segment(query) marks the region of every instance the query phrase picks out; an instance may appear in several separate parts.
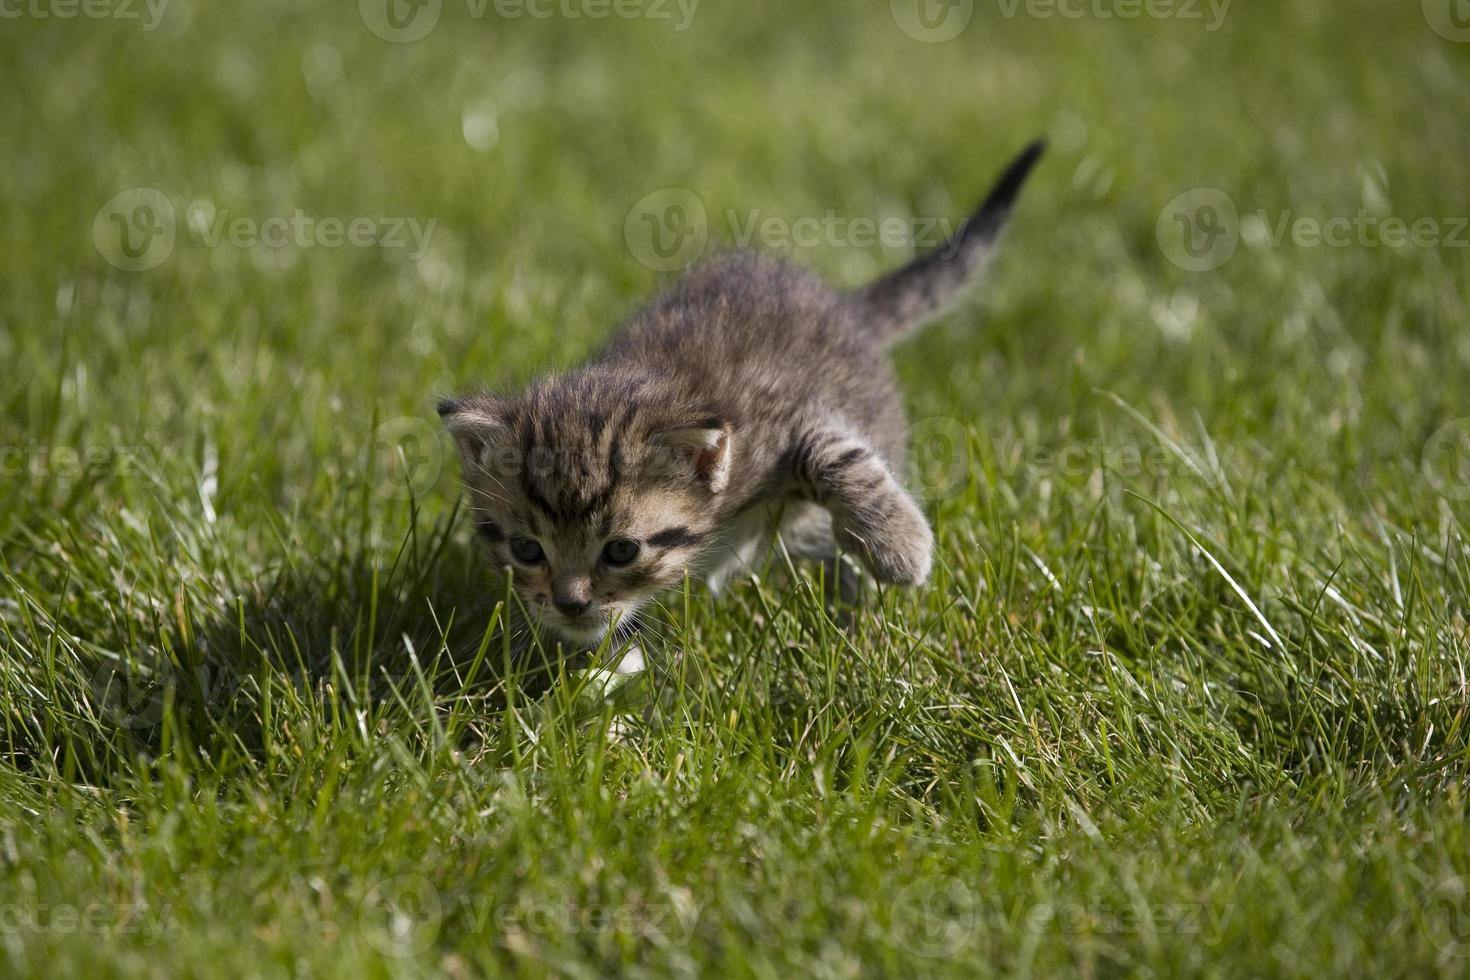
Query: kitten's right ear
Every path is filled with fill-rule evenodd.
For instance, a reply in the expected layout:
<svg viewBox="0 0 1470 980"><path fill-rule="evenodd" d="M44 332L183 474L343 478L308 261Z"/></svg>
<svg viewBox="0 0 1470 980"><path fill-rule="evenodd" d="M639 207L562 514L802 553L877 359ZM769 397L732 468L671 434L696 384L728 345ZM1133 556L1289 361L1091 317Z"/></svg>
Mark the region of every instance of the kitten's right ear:
<svg viewBox="0 0 1470 980"><path fill-rule="evenodd" d="M650 441L656 449L673 455L659 460L659 465L664 466L674 463L692 470L694 476L713 493L718 494L724 490L729 478L731 463L731 434L727 426L717 418L697 425L668 429L654 433Z"/></svg>
<svg viewBox="0 0 1470 980"><path fill-rule="evenodd" d="M478 399L445 399L438 404L438 412L447 430L455 439L468 472L473 467L485 468L495 448L502 443L507 430L499 409Z"/></svg>

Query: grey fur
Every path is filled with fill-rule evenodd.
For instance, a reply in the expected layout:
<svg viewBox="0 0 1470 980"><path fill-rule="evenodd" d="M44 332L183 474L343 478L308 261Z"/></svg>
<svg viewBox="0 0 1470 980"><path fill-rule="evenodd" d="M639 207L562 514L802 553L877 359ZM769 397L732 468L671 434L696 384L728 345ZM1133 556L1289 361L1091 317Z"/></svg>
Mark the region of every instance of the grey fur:
<svg viewBox="0 0 1470 980"><path fill-rule="evenodd" d="M796 557L829 560L837 548L857 556L880 582L917 586L930 575L933 538L928 522L899 479L905 456L905 416L887 349L894 341L951 307L985 262L1043 145L1036 143L1009 167L978 212L950 244L864 289L843 294L794 265L753 254L729 254L701 265L635 316L599 355L579 370L542 379L517 396L484 395L442 402L439 411L460 444L476 523L497 561L513 568L518 591L539 621L565 639L584 646L595 644L615 621L630 622L648 599L691 574L717 588L741 569L778 530ZM602 546L615 538L641 544L639 559L625 567L610 567ZM539 564L516 561L509 543L516 538L534 538L547 555ZM572 617L565 612L590 600L590 610Z"/></svg>

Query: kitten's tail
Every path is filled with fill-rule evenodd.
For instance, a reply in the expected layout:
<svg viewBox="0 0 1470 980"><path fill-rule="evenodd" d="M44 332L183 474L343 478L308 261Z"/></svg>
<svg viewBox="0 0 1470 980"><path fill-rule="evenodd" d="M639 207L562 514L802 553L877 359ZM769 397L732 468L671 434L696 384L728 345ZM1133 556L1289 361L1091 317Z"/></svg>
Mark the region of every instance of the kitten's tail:
<svg viewBox="0 0 1470 980"><path fill-rule="evenodd" d="M1009 165L976 213L964 223L959 232L945 244L903 268L875 282L855 294L869 329L886 344L891 344L954 306L968 287L975 283L1012 211L1016 199L1030 173L1045 151L1045 140L1037 140Z"/></svg>

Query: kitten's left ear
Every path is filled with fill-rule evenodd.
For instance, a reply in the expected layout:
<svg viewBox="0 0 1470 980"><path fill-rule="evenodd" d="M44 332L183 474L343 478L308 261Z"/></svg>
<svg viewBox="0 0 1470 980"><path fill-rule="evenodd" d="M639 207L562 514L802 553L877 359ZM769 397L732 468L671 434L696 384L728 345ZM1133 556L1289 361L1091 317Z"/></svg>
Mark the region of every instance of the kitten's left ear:
<svg viewBox="0 0 1470 980"><path fill-rule="evenodd" d="M712 420L701 425L668 429L656 433L650 438L654 447L673 453L673 458L692 468L695 476L713 493L720 494L728 483L732 454L732 434L722 422Z"/></svg>

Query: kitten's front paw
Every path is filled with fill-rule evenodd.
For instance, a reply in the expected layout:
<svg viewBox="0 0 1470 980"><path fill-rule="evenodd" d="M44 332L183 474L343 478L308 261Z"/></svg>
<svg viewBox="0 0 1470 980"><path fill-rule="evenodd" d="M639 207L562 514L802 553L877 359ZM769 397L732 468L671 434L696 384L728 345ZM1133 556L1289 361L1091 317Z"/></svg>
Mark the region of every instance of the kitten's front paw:
<svg viewBox="0 0 1470 980"><path fill-rule="evenodd" d="M933 533L923 515L911 501L905 500L902 507L878 526L839 528L839 538L844 548L860 556L871 572L880 582L905 586L916 586L926 581L932 569L933 555Z"/></svg>

